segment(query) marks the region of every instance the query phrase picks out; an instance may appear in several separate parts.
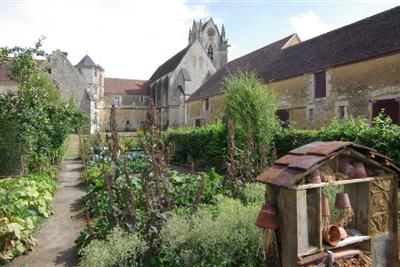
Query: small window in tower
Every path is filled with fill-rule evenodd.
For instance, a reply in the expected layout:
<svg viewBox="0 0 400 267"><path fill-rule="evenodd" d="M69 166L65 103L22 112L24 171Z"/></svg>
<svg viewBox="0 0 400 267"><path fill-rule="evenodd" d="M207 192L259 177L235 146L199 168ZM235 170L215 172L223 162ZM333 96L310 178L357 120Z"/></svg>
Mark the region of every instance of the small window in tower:
<svg viewBox="0 0 400 267"><path fill-rule="evenodd" d="M47 69L48 74L52 74L52 69L50 68Z"/></svg>
<svg viewBox="0 0 400 267"><path fill-rule="evenodd" d="M144 96L140 96L139 100L142 105L144 102Z"/></svg>
<svg viewBox="0 0 400 267"><path fill-rule="evenodd" d="M209 45L208 49L207 50L208 57L212 60L210 61L213 61L213 49L212 45Z"/></svg>
<svg viewBox="0 0 400 267"><path fill-rule="evenodd" d="M311 108L309 109L308 110L308 122L312 122L314 119L314 110L315 109Z"/></svg>
<svg viewBox="0 0 400 267"><path fill-rule="evenodd" d="M97 77L97 69L94 69L94 76Z"/></svg>
<svg viewBox="0 0 400 267"><path fill-rule="evenodd" d="M341 106L337 106L337 118L340 119L344 119L346 115L346 106L342 105Z"/></svg>
<svg viewBox="0 0 400 267"><path fill-rule="evenodd" d="M210 106L209 103L209 98L206 98L204 104L205 111L209 111Z"/></svg>

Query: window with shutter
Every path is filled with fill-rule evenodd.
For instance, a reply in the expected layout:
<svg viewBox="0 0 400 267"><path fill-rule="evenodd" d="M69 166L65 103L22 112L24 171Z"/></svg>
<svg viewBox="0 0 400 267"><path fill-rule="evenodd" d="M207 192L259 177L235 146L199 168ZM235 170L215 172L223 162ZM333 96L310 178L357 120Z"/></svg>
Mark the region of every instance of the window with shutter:
<svg viewBox="0 0 400 267"><path fill-rule="evenodd" d="M380 112L382 112L386 115L390 117L395 124L399 124L399 103L395 100L397 99L387 99L385 100L380 100L373 102L372 114L373 116L372 117L374 118L378 116Z"/></svg>
<svg viewBox="0 0 400 267"><path fill-rule="evenodd" d="M326 97L326 73L325 71L323 72L315 73L314 76L314 98L322 98Z"/></svg>

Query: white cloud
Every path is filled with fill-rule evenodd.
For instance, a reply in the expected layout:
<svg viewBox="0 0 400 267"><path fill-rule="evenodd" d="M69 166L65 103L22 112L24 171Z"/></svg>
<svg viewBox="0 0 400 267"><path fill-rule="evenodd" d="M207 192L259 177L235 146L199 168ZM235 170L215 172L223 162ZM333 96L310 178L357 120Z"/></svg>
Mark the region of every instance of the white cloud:
<svg viewBox="0 0 400 267"><path fill-rule="evenodd" d="M132 78L147 79L160 64L187 45L188 31L193 19L203 18L209 16L208 11L204 5L189 5L183 0L135 0L131 1L125 0L31 0L24 3L13 3L7 2L3 7L3 15L0 26L0 47L5 45L12 46L16 45L31 46L42 35L47 37L44 43L44 47L48 53L58 48L69 53L68 59L75 65L87 52L94 61L106 69L106 76Z"/></svg>
<svg viewBox="0 0 400 267"><path fill-rule="evenodd" d="M298 15L290 17L289 21L291 25L295 31L299 35L301 40L305 40L316 36L329 31L333 29L323 21L320 17L310 10L310 11L298 14Z"/></svg>

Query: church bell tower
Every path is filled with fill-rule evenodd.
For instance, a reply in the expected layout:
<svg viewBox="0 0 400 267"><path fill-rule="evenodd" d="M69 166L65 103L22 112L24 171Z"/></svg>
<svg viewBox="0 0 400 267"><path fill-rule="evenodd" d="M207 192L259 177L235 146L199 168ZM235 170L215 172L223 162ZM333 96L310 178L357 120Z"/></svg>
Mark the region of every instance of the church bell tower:
<svg viewBox="0 0 400 267"><path fill-rule="evenodd" d="M228 41L225 36L225 28L223 24L220 32L217 26L211 17L207 22L203 23L201 20L197 22L193 21L192 27L189 31L189 44L193 43L195 40L199 40L199 41L205 50L208 56L214 65L217 70L225 64L228 60L228 48L229 46Z"/></svg>

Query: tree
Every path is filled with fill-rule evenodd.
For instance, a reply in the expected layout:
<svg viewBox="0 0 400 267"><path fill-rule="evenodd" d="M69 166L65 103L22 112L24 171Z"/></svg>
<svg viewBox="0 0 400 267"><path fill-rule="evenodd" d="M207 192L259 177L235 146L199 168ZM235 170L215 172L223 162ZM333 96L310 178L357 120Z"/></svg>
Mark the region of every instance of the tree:
<svg viewBox="0 0 400 267"><path fill-rule="evenodd" d="M0 48L0 64L10 64L12 79L18 82L19 86L18 91L14 92L10 91L4 94L0 95L0 122L8 122L9 127L1 127L0 140L5 140L9 129L13 130L15 134L13 142L8 144L4 142L0 152L5 151L16 150L20 157L20 168L21 174L25 174L26 169L40 170L49 164L55 162L60 155L62 145L67 136L75 129L88 121L75 105L61 102L58 91L53 82L48 79L37 67L35 56L43 56L47 54L41 48L41 39L36 44L34 48L24 48L18 47L10 48L6 47Z"/></svg>
<svg viewBox="0 0 400 267"><path fill-rule="evenodd" d="M235 141L239 158L241 175L246 178L253 177L265 168L271 160L274 148L273 138L279 128L279 124L275 114L277 109L276 104L276 96L274 91L264 85L253 72L243 72L238 74L230 76L225 80L224 85L226 91L225 106L225 116L229 122L230 118L233 122L235 136L233 140Z"/></svg>

